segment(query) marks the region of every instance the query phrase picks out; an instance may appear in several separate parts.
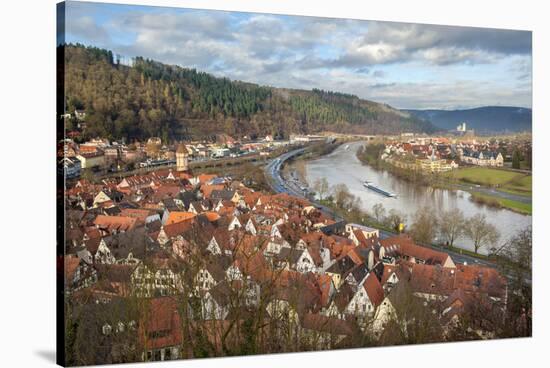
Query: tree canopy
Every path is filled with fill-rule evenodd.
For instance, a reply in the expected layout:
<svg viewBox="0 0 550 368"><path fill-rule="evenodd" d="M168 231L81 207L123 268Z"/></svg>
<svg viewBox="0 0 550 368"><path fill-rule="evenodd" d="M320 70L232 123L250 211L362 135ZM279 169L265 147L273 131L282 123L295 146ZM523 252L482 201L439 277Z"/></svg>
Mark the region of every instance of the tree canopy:
<svg viewBox="0 0 550 368"><path fill-rule="evenodd" d="M311 91L280 89L221 78L197 70L168 65L141 57L135 57L130 65L121 64L111 51L93 47L69 44L63 46L64 62L66 112L73 113L75 109L84 110L86 114L84 137L100 136L115 139L135 140L156 136L166 139L207 138L220 133L238 136L248 135L253 138L268 134L278 137L287 137L292 133L312 133L324 130L344 131L362 133L394 133L404 131L429 131L434 128L430 124L385 106L361 99L353 95L315 89ZM75 128L74 122L67 122L68 128Z"/></svg>

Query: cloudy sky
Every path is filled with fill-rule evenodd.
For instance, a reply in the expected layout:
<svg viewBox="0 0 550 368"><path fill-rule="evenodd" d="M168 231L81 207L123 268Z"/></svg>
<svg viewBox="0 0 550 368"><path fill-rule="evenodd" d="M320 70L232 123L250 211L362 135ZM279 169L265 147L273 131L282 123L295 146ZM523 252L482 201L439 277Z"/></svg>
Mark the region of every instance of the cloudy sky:
<svg viewBox="0 0 550 368"><path fill-rule="evenodd" d="M386 103L398 108L466 108L490 105L531 107L532 47L530 32L520 31L322 18L137 6L76 2L68 1L66 9L66 41L107 48L128 58L142 56L166 63L195 68L220 76L272 86L307 89L318 88L355 94L360 97Z"/></svg>

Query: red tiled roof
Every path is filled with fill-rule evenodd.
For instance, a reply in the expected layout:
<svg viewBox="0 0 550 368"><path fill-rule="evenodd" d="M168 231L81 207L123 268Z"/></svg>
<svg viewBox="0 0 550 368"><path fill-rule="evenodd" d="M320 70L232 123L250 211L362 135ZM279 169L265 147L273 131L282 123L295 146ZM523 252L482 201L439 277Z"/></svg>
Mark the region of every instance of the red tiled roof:
<svg viewBox="0 0 550 368"><path fill-rule="evenodd" d="M455 274L456 275L454 287L462 289L467 292L477 292L486 293L491 296L498 297L504 297L506 283L506 279L500 275L500 274L496 269L474 265L466 265L458 264Z"/></svg>
<svg viewBox="0 0 550 368"><path fill-rule="evenodd" d="M171 211L165 225L169 225L185 221L193 220L192 219L197 215L191 212Z"/></svg>
<svg viewBox="0 0 550 368"><path fill-rule="evenodd" d="M211 180L217 177L217 175L211 174L201 174L197 177L200 183L201 184L205 184Z"/></svg>
<svg viewBox="0 0 550 368"><path fill-rule="evenodd" d="M137 335L142 337L142 343L148 349L156 349L178 345L180 345L182 340L181 321L176 302L172 297L163 297L161 298L154 298L149 301L145 320L140 325L140 331ZM143 342L143 336L148 337Z"/></svg>
<svg viewBox="0 0 550 368"><path fill-rule="evenodd" d="M302 327L306 329L318 331L327 333L335 335L351 335L353 331L349 322L336 318L327 317L320 314L306 313L302 320Z"/></svg>
<svg viewBox="0 0 550 368"><path fill-rule="evenodd" d="M207 184L202 184L200 187L200 191L203 193L204 197L208 199L211 195L214 190L222 190L226 187L222 184L209 185Z"/></svg>
<svg viewBox="0 0 550 368"><path fill-rule="evenodd" d="M437 264L444 265L449 257L448 253L441 252L425 247L417 245L414 242L408 235L399 235L380 240L380 244L387 249L392 246L396 245L400 254L404 255L425 261L428 264Z"/></svg>
<svg viewBox="0 0 550 368"><path fill-rule="evenodd" d="M357 265L362 264L364 261L364 259L359 255L358 250L357 248L352 248L345 254L350 258L351 258L353 262Z"/></svg>
<svg viewBox="0 0 550 368"><path fill-rule="evenodd" d="M120 213L120 216L128 217L132 217L136 218L143 224L150 215L154 214L153 211L146 209L123 208Z"/></svg>
<svg viewBox="0 0 550 368"><path fill-rule="evenodd" d="M132 229L136 226L137 219L132 217L118 216L112 216L98 215L94 221L94 224L100 228L110 231L116 230L117 231L127 231Z"/></svg>
<svg viewBox="0 0 550 368"><path fill-rule="evenodd" d="M371 272L366 279L363 286L372 304L376 307L381 304L384 298L384 292L382 287L379 281L374 272Z"/></svg>
<svg viewBox="0 0 550 368"><path fill-rule="evenodd" d="M164 231L166 235L170 238L172 238L178 235L180 235L184 233L192 228L194 223L194 219L190 221L183 221L175 223L170 224L163 226Z"/></svg>
<svg viewBox="0 0 550 368"><path fill-rule="evenodd" d="M201 213L204 215L205 215L208 220L208 221L213 222L217 221L221 217L218 213L211 211L206 211Z"/></svg>
<svg viewBox="0 0 550 368"><path fill-rule="evenodd" d="M414 291L428 294L449 295L454 288L455 270L430 265L418 264L412 264L412 269L410 283L411 286Z"/></svg>
<svg viewBox="0 0 550 368"><path fill-rule="evenodd" d="M321 305L324 307L328 306L328 304L330 301L330 293L332 281L332 277L326 274L322 275L317 275L317 280L321 293Z"/></svg>

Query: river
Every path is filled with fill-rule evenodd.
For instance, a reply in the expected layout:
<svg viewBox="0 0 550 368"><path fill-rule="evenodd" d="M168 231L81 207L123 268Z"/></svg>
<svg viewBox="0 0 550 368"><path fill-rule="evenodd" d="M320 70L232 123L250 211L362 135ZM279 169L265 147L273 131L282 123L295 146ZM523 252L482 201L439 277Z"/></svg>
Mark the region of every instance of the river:
<svg viewBox="0 0 550 368"><path fill-rule="evenodd" d="M532 224L532 217L504 209L497 209L474 203L469 199L470 193L458 190L454 191L413 184L397 177L386 171L379 171L361 163L356 156L356 150L366 142L353 142L346 150L346 145L342 145L329 155L307 162L306 167L306 179L310 185L318 178L325 177L331 186L341 183L346 184L351 193L359 197L363 208L371 213L374 204L381 203L388 213L392 208L406 215L409 224L417 210L427 207L437 213L442 210L448 210L452 208L459 208L467 218L479 213L486 215L488 221L496 227L501 235L499 244L508 239L522 229ZM363 187L362 181L369 180L381 188L397 194L398 198L391 198L383 196ZM456 242L456 246L473 250L470 239L460 239ZM481 248L480 253L486 254L488 250Z"/></svg>

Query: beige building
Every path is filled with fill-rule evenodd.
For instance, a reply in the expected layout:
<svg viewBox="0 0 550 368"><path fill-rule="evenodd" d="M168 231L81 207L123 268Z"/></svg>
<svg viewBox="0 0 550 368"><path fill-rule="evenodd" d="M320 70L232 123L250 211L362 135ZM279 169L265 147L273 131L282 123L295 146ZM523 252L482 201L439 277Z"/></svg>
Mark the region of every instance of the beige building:
<svg viewBox="0 0 550 368"><path fill-rule="evenodd" d="M106 162L104 153L99 150L93 153L82 153L76 156L80 160L82 169L87 169L95 167L100 167L98 168L104 167Z"/></svg>
<svg viewBox="0 0 550 368"><path fill-rule="evenodd" d="M454 162L449 162L444 159L436 159L429 158L425 159L417 159L416 164L417 168L423 171L435 173L444 172L452 170L457 164L453 165Z"/></svg>
<svg viewBox="0 0 550 368"><path fill-rule="evenodd" d="M181 172L182 171L187 171L188 169L188 160L189 152L183 143L181 143L177 146L176 153L176 161L177 171Z"/></svg>

